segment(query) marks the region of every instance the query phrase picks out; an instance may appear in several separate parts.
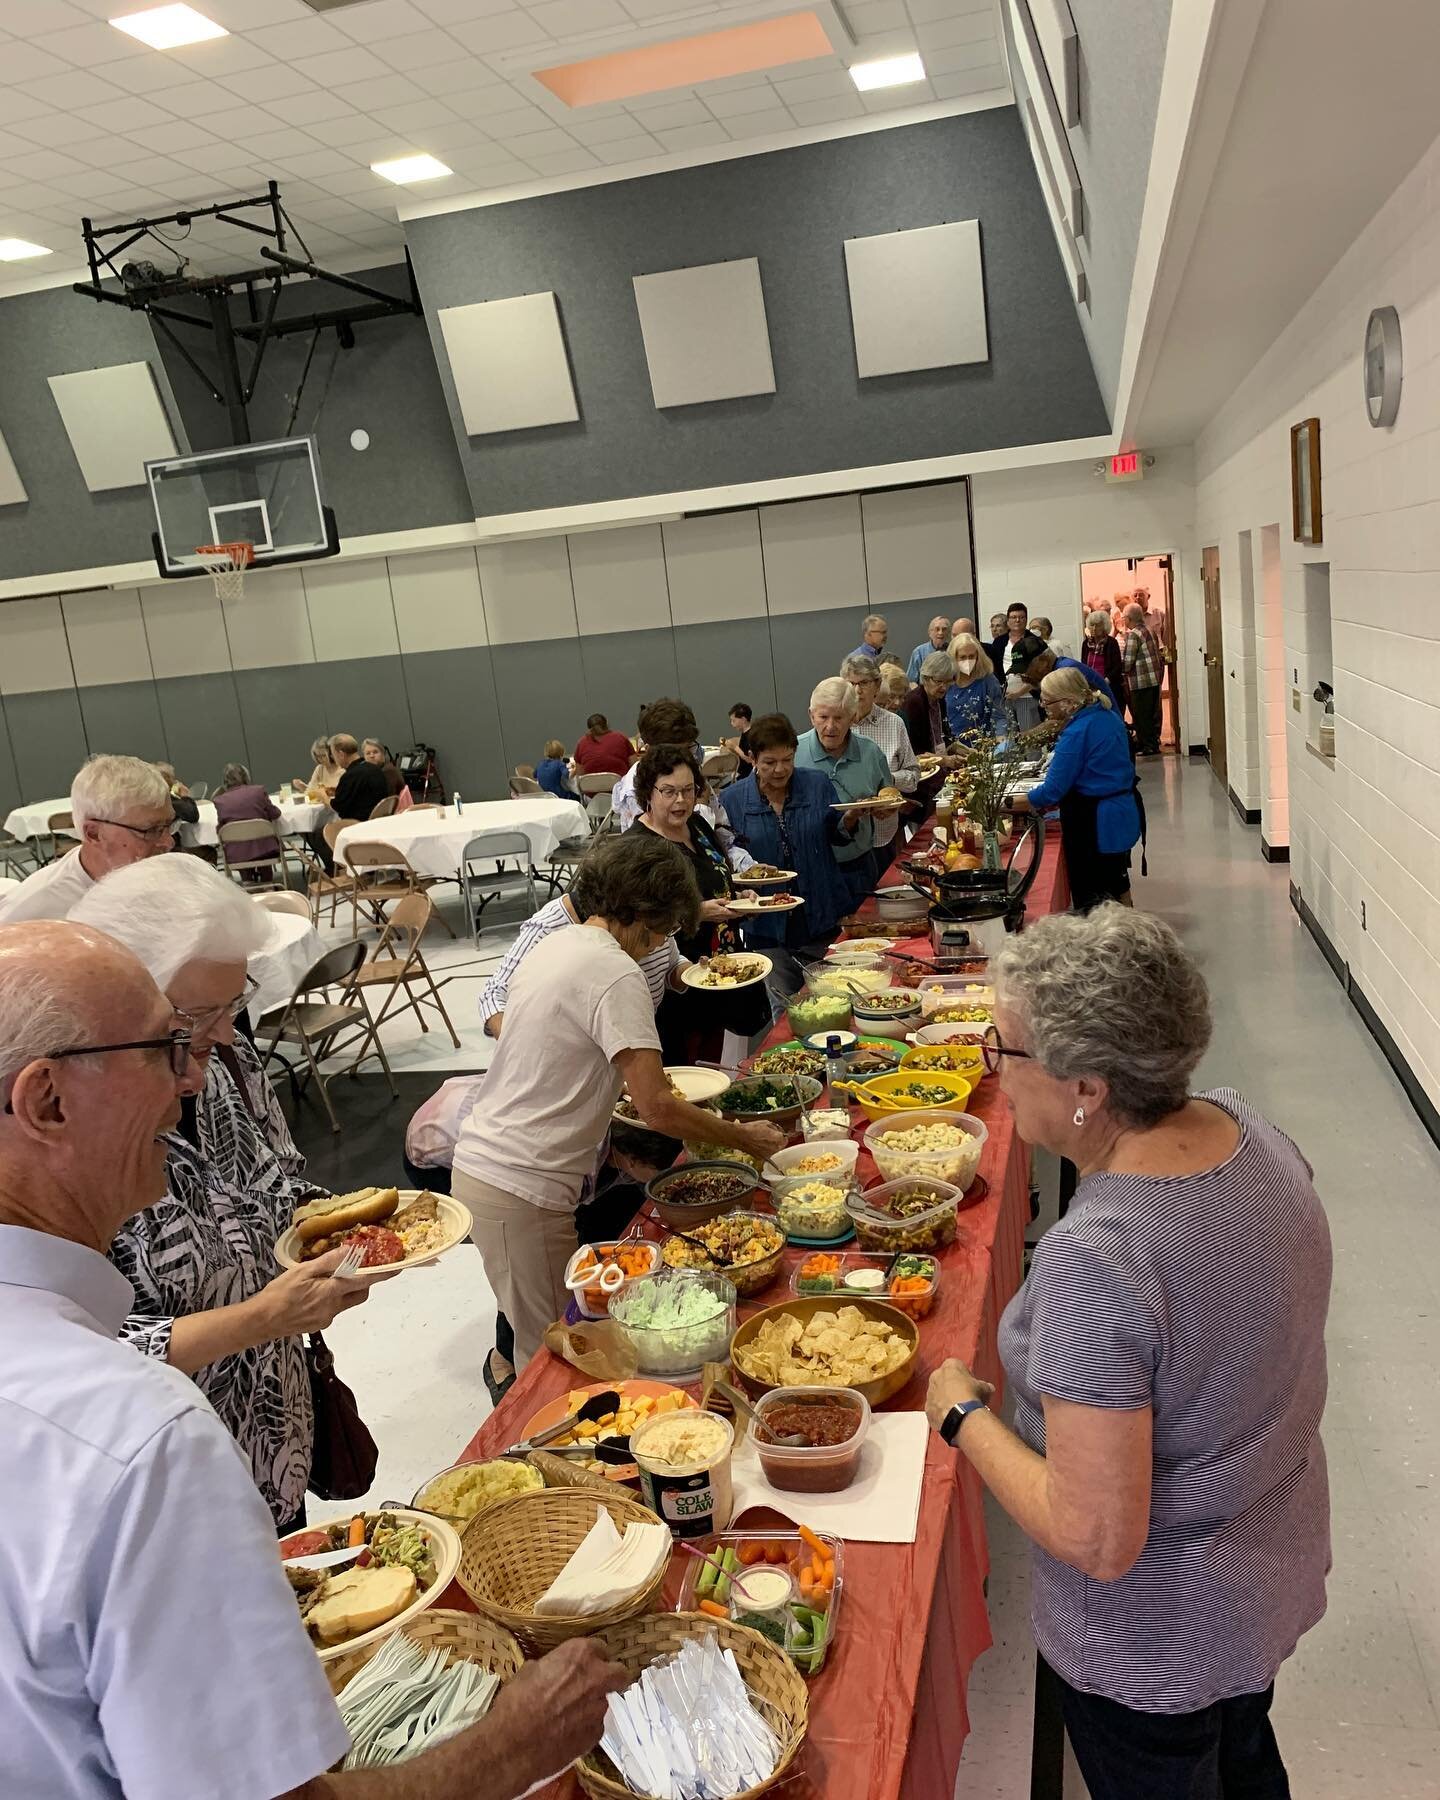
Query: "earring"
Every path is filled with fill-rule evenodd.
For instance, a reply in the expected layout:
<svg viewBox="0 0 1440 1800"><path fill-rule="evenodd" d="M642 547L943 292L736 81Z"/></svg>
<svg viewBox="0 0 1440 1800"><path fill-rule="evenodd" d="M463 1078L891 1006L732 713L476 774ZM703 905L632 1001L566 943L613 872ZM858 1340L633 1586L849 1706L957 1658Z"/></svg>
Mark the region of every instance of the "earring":
<svg viewBox="0 0 1440 1800"><path fill-rule="evenodd" d="M1072 1123L1078 1128L1084 1125L1086 1118L1085 1109L1081 1106L1077 1106L1073 1118Z"/></svg>

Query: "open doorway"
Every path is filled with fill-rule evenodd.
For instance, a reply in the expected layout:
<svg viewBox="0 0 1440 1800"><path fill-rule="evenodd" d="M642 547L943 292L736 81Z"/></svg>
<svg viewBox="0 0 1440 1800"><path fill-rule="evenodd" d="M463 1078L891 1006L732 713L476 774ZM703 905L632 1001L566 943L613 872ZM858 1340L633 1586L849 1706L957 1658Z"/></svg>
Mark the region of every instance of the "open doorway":
<svg viewBox="0 0 1440 1800"><path fill-rule="evenodd" d="M1123 648L1127 629L1123 614L1127 606L1138 603L1146 612L1146 625L1162 651L1161 690L1161 751L1176 754L1180 748L1179 707L1175 645L1175 620L1173 558L1169 553L1161 553L1081 563L1081 610L1076 655L1083 650L1085 620L1097 609L1109 614L1117 643Z"/></svg>

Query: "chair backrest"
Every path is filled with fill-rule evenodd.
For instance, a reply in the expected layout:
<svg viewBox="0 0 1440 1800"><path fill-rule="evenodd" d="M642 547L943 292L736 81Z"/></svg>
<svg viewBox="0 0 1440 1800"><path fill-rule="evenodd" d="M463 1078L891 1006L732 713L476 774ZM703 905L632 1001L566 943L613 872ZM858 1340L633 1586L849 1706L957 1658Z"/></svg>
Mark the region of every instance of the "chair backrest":
<svg viewBox="0 0 1440 1800"><path fill-rule="evenodd" d="M69 811L62 811L50 815L47 822L47 830L52 833L72 830L74 825L73 814Z"/></svg>
<svg viewBox="0 0 1440 1800"><path fill-rule="evenodd" d="M358 941L339 945L323 953L297 982L291 1000L315 991L348 984L365 957L365 945Z"/></svg>
<svg viewBox="0 0 1440 1800"><path fill-rule="evenodd" d="M706 777L731 775L736 771L739 761L738 755L734 751L724 750L712 753L704 759L701 765L701 772Z"/></svg>
<svg viewBox="0 0 1440 1800"><path fill-rule="evenodd" d="M527 764L517 764L514 771L515 776L525 778L534 778L535 774L535 766Z"/></svg>
<svg viewBox="0 0 1440 1800"><path fill-rule="evenodd" d="M218 828L218 840L224 844L238 844L265 839L275 840L278 835L277 822L261 819L242 819L221 824Z"/></svg>
<svg viewBox="0 0 1440 1800"><path fill-rule="evenodd" d="M492 831L478 834L466 843L461 862L498 860L503 857L518 856L524 858L527 864L531 853L530 841L524 833L516 831Z"/></svg>
<svg viewBox="0 0 1440 1800"><path fill-rule="evenodd" d="M427 894L417 892L406 896L394 905L387 919L381 938L375 947L373 960L377 961L387 954L408 965L419 960L419 944L434 915L434 903Z"/></svg>
<svg viewBox="0 0 1440 1800"><path fill-rule="evenodd" d="M372 820L393 815L397 806L397 796L391 795L377 802L367 817Z"/></svg>
<svg viewBox="0 0 1440 1800"><path fill-rule="evenodd" d="M361 841L348 844L343 853L346 864L353 870L361 868L387 868L404 869L413 877L413 871L407 857L397 847L381 842Z"/></svg>
<svg viewBox="0 0 1440 1800"><path fill-rule="evenodd" d="M328 847L333 851L340 832L349 826L359 822L351 819L336 818L327 822L321 830Z"/></svg>
<svg viewBox="0 0 1440 1800"><path fill-rule="evenodd" d="M208 782L202 780L190 785L190 797L198 801L204 800L209 795Z"/></svg>
<svg viewBox="0 0 1440 1800"><path fill-rule="evenodd" d="M270 912L280 914L291 914L309 919L310 915L310 906L306 899L298 893L287 891L276 891L256 894L253 898L256 905Z"/></svg>
<svg viewBox="0 0 1440 1800"><path fill-rule="evenodd" d="M580 774L577 779L577 784L582 795L587 796L596 796L610 793L620 777L611 772L600 772L591 774Z"/></svg>
<svg viewBox="0 0 1440 1800"><path fill-rule="evenodd" d="M538 782L532 778L516 774L510 779L509 788L512 797L528 796L542 793L544 791Z"/></svg>

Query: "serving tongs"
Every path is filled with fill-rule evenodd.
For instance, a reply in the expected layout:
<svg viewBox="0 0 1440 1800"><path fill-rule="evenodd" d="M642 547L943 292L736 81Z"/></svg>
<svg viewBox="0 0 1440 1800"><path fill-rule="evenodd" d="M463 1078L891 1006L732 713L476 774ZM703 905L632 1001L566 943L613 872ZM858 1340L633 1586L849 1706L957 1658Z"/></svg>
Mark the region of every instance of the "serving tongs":
<svg viewBox="0 0 1440 1800"><path fill-rule="evenodd" d="M573 1429L579 1422L597 1422L608 1414L619 1412L623 1398L616 1389L605 1389L587 1399L576 1412L500 1453L500 1460L526 1460L531 1451L543 1448ZM589 1441L582 1445L568 1446L552 1453L564 1456L583 1454L592 1459L617 1465L633 1461L628 1437L616 1437L605 1441Z"/></svg>

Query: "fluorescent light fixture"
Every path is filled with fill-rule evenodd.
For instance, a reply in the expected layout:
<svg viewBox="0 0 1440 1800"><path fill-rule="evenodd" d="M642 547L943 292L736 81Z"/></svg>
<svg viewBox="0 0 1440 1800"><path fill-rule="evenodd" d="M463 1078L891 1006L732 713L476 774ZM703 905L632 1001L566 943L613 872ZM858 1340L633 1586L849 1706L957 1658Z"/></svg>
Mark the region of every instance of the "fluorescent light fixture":
<svg viewBox="0 0 1440 1800"><path fill-rule="evenodd" d="M857 88L863 92L912 83L926 79L924 65L917 51L887 58L851 65L849 72Z"/></svg>
<svg viewBox="0 0 1440 1800"><path fill-rule="evenodd" d="M15 261L52 254L49 248L18 238L0 238L0 261Z"/></svg>
<svg viewBox="0 0 1440 1800"><path fill-rule="evenodd" d="M156 50L167 50L230 35L226 29L185 4L170 4L111 19L111 25Z"/></svg>
<svg viewBox="0 0 1440 1800"><path fill-rule="evenodd" d="M373 172L396 184L408 184L426 181L451 175L454 171L431 155L423 153L380 162L370 165Z"/></svg>

